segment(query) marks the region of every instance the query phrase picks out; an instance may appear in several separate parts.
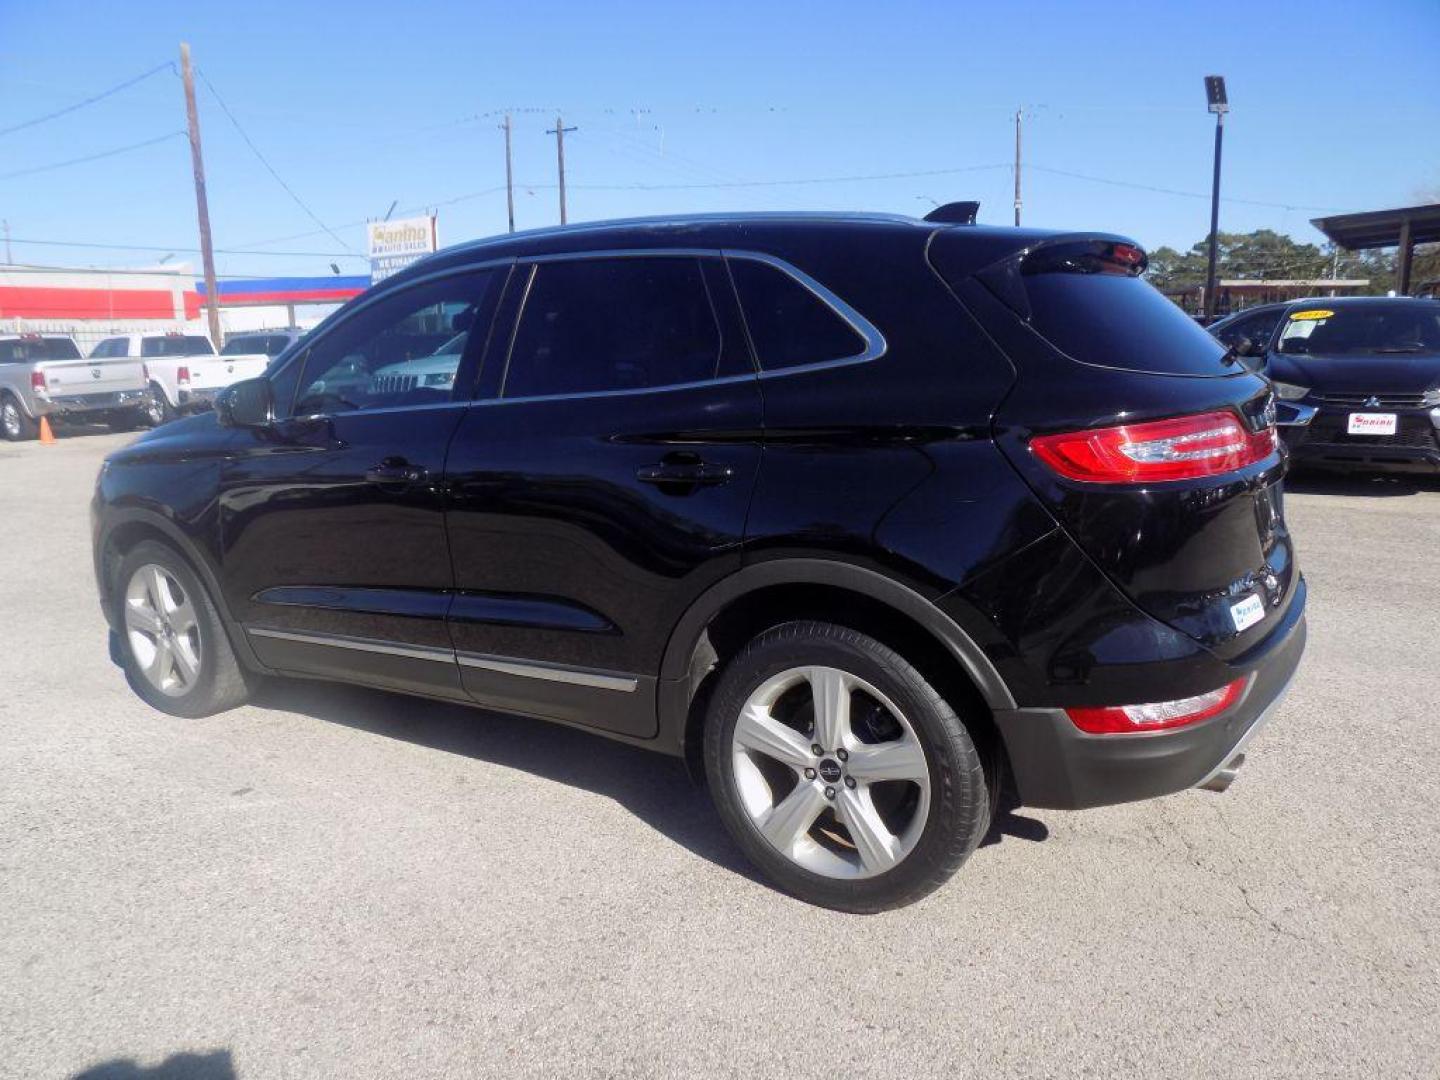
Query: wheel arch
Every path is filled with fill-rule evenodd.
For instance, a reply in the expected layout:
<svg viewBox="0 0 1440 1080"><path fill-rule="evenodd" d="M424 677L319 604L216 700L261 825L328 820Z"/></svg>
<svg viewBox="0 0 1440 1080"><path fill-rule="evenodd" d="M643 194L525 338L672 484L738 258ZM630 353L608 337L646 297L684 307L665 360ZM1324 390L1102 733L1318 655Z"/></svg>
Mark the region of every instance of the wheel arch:
<svg viewBox="0 0 1440 1080"><path fill-rule="evenodd" d="M919 593L880 572L834 560L792 558L752 564L711 587L692 604L673 629L662 660L657 699L659 735L663 748L682 755L695 773L705 709L719 661L767 626L799 618L822 618L867 633L900 652L938 682L937 689L979 707L992 729L994 711L1015 708L1013 696L990 660L964 630Z"/></svg>
<svg viewBox="0 0 1440 1080"><path fill-rule="evenodd" d="M263 672L267 670L254 654L247 637L231 615L218 576L199 548L178 525L160 514L140 507L112 510L97 540L95 549L96 573L102 608L111 628L116 629L117 615L114 603L115 579L120 563L128 551L145 540L152 540L174 549L200 578L224 626L232 648L247 668Z"/></svg>

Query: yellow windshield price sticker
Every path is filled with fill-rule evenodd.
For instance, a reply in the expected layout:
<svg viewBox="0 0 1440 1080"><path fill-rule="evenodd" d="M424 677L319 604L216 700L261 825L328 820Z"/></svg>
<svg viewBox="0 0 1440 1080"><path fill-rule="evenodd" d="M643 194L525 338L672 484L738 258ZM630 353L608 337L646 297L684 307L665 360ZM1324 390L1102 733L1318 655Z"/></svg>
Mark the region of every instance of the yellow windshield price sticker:
<svg viewBox="0 0 1440 1080"><path fill-rule="evenodd" d="M1333 316L1334 312L1330 310L1306 310L1293 313L1289 316L1292 321L1310 321L1326 319Z"/></svg>

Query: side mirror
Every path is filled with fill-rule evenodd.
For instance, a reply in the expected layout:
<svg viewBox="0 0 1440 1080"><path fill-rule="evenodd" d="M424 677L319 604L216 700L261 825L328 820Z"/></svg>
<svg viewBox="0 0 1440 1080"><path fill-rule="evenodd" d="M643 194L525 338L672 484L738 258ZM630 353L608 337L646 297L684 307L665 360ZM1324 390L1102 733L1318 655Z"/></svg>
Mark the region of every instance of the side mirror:
<svg viewBox="0 0 1440 1080"><path fill-rule="evenodd" d="M222 427L255 428L268 426L273 420L273 392L269 379L263 376L235 382L218 393L214 405L217 421Z"/></svg>

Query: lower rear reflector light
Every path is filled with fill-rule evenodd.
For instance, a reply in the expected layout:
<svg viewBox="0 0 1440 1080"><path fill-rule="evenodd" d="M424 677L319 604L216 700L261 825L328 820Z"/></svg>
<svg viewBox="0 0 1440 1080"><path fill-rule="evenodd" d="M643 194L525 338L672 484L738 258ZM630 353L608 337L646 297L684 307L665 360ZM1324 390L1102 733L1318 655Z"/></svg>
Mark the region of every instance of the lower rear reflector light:
<svg viewBox="0 0 1440 1080"><path fill-rule="evenodd" d="M1263 460L1278 449L1274 425L1253 432L1246 428L1236 413L1226 410L1156 421L1040 436L1031 441L1032 452L1052 470L1069 479L1105 483L1135 483L1200 478L1232 472Z"/></svg>
<svg viewBox="0 0 1440 1080"><path fill-rule="evenodd" d="M1078 729L1091 734L1132 733L1171 729L1197 723L1222 713L1240 700L1248 682L1248 677L1244 677L1216 690L1186 698L1163 702L1106 707L1070 708L1064 710Z"/></svg>

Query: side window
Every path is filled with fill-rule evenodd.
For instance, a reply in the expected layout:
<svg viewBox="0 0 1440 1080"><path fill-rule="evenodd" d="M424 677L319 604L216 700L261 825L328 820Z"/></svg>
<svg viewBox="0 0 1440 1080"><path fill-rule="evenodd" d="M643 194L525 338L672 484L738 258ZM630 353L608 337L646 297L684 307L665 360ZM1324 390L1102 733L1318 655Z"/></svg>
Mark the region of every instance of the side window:
<svg viewBox="0 0 1440 1080"><path fill-rule="evenodd" d="M318 340L304 355L299 395L293 414L302 415L441 403L469 396L470 385L457 386L457 377L473 336L484 334L477 316L489 311L505 274L499 270L483 270L449 277L403 289L361 309Z"/></svg>
<svg viewBox="0 0 1440 1080"><path fill-rule="evenodd" d="M1241 337L1246 337L1253 343L1262 347L1267 345L1284 310L1278 309L1241 318L1222 330L1217 336L1220 341L1227 346L1234 346Z"/></svg>
<svg viewBox="0 0 1440 1080"><path fill-rule="evenodd" d="M221 350L221 355L241 355L263 351L258 346L266 339L250 336L234 337L227 341Z"/></svg>
<svg viewBox="0 0 1440 1080"><path fill-rule="evenodd" d="M759 363L763 370L776 370L855 357L866 351L867 343L860 333L833 308L798 280L777 267L751 259L733 258L728 261Z"/></svg>
<svg viewBox="0 0 1440 1080"><path fill-rule="evenodd" d="M101 359L108 358L112 355L111 350L112 344L112 340L105 340L96 344L89 355L93 359Z"/></svg>
<svg viewBox="0 0 1440 1080"><path fill-rule="evenodd" d="M722 336L699 260L689 256L657 256L587 259L538 264L517 326L502 395L508 398L651 388L715 379L722 355Z"/></svg>

